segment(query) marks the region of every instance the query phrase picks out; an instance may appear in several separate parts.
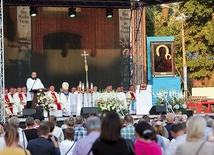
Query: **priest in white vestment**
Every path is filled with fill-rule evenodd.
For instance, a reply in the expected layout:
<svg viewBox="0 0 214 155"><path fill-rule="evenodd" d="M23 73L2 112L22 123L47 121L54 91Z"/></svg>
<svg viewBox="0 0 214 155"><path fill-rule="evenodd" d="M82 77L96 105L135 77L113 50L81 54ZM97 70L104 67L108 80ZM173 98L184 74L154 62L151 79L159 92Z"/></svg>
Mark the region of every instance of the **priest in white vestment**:
<svg viewBox="0 0 214 155"><path fill-rule="evenodd" d="M18 110L16 106L14 104L14 100L12 96L8 93L8 89L6 88L5 87L4 94L4 100L6 105L5 106L5 114L8 118L10 115L17 115Z"/></svg>
<svg viewBox="0 0 214 155"><path fill-rule="evenodd" d="M34 96L34 92L31 92L32 90L37 89L44 88L44 86L39 78L37 78L37 76L36 72L32 72L31 77L27 79L26 85L27 87L27 108L31 108L32 101Z"/></svg>
<svg viewBox="0 0 214 155"><path fill-rule="evenodd" d="M17 108L18 109L18 113L21 114L22 114L22 111L25 107L26 109L27 100L25 95L22 91L22 88L20 87L18 87L17 91L13 96L14 101Z"/></svg>
<svg viewBox="0 0 214 155"><path fill-rule="evenodd" d="M67 111L70 109L67 109L68 104L69 92L68 90L69 86L68 82L63 82L62 85L62 89L63 89L59 96L60 101L62 108L64 117L65 116L69 116Z"/></svg>

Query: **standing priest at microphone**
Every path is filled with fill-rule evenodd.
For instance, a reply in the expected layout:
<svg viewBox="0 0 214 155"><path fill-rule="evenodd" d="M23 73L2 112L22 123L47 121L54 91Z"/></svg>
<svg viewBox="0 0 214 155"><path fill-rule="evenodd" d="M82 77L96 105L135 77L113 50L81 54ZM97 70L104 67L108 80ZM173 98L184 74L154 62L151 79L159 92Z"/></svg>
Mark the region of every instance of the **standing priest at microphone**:
<svg viewBox="0 0 214 155"><path fill-rule="evenodd" d="M39 78L37 78L36 72L32 72L31 77L27 79L26 85L27 87L27 107L25 108L31 108L32 102L34 96L34 92L31 90L37 89L44 88L44 86Z"/></svg>

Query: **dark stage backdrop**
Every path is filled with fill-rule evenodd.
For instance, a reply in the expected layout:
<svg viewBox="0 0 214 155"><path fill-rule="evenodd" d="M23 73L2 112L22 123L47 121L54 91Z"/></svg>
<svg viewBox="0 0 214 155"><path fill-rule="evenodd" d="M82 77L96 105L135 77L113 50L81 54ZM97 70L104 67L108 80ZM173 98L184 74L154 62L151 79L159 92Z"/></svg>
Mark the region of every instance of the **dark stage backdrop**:
<svg viewBox="0 0 214 155"><path fill-rule="evenodd" d="M84 50L90 55L87 57L89 69L89 84L92 83L97 86L100 90L105 88L106 86L111 85L115 88L123 84L127 90L129 83L129 51L124 53L129 47L128 39L129 23L123 21L130 21L126 14L123 15L127 18L120 18L120 17L120 10L115 9L113 18L108 20L105 16L106 9L90 8L85 8L77 9L77 16L72 19L68 17L68 8L48 7L38 7L38 14L35 18L30 17L28 8L24 7L20 7L4 6L4 13L5 43L5 71L6 87L12 87L25 86L26 80L30 75L32 71L36 71L38 76L42 81L46 88L53 84L56 88L57 92L61 86L62 82L66 81L70 84L70 88L79 84L79 80L85 83L84 58L80 56ZM125 23L125 26L121 25L120 19ZM126 33L126 35L121 35L121 33Z"/></svg>

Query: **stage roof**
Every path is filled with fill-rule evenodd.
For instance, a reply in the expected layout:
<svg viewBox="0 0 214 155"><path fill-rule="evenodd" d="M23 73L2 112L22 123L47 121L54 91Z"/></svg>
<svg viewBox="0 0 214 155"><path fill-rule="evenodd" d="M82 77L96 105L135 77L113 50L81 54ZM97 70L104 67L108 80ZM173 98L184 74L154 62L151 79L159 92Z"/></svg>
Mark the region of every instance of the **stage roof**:
<svg viewBox="0 0 214 155"><path fill-rule="evenodd" d="M156 5L160 4L178 2L183 0L130 0L132 1L128 0L3 0L3 4L9 6L32 6L30 5L39 6L44 6L48 7L49 6L62 6L66 7L71 6L83 8L105 8L109 7L116 8L127 9L131 8L131 5L133 8L133 3L135 7L138 6L143 6Z"/></svg>

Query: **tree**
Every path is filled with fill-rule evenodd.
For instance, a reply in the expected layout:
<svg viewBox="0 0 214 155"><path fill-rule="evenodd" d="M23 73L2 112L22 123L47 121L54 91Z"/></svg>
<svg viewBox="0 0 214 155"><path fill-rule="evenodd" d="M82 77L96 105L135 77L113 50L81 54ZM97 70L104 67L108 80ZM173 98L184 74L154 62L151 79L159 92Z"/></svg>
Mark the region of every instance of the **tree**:
<svg viewBox="0 0 214 155"><path fill-rule="evenodd" d="M182 62L181 35L181 21L177 21L176 18L183 12L186 16L186 20L184 21L185 39L185 46L187 54L187 61L188 71L189 77L199 80L204 80L211 77L214 69L214 27L214 23L212 18L213 14L213 1L197 0L190 0L185 2L179 3L173 3L168 7L170 7L168 20L167 25L160 24L163 17L160 6L157 6L153 9L155 25L154 30L154 36L174 36L175 38L176 67L181 71L183 66Z"/></svg>

